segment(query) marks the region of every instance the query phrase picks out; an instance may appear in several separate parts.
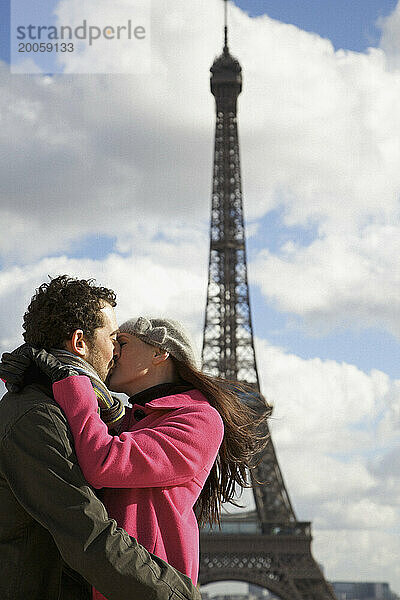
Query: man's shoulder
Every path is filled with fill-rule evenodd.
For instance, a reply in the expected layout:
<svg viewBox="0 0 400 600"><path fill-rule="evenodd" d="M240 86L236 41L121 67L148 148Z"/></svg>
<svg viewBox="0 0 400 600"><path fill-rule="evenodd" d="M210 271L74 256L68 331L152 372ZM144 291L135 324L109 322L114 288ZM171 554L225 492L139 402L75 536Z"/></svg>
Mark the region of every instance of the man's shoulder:
<svg viewBox="0 0 400 600"><path fill-rule="evenodd" d="M34 420L39 421L42 419L52 419L54 416L61 417L64 422L65 418L61 410L55 402L50 389L38 384L33 383L26 386L21 392L16 393L7 392L0 401L0 440L21 421Z"/></svg>

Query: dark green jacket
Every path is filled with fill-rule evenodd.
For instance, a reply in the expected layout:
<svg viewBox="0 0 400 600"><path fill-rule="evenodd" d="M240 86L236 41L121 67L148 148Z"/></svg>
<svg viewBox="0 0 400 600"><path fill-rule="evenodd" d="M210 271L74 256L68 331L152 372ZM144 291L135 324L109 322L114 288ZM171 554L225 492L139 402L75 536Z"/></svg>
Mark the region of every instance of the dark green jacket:
<svg viewBox="0 0 400 600"><path fill-rule="evenodd" d="M72 437L64 415L53 399L50 388L40 383L32 383L19 394L6 393L0 403L0 600L90 600L92 584L110 600L200 600L200 594L193 586L190 579L147 551L109 518L103 505L84 478L76 458Z"/></svg>

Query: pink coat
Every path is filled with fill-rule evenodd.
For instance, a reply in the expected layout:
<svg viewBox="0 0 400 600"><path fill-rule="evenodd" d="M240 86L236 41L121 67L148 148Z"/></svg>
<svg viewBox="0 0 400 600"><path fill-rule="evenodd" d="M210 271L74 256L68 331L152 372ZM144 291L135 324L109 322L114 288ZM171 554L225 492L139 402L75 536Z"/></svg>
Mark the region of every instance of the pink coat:
<svg viewBox="0 0 400 600"><path fill-rule="evenodd" d="M224 434L223 423L219 414L197 389L152 400L143 406L135 405L126 412L121 428L127 430L118 436L110 436L107 427L97 414L98 403L89 378L82 376L71 376L53 385L54 397L65 413L73 434L78 461L87 481L96 488L104 488L103 502L112 518L147 549L190 577L195 585L198 577L199 553L199 540L198 527L193 508L217 455ZM134 418L136 409L143 411L146 415L138 421Z"/></svg>

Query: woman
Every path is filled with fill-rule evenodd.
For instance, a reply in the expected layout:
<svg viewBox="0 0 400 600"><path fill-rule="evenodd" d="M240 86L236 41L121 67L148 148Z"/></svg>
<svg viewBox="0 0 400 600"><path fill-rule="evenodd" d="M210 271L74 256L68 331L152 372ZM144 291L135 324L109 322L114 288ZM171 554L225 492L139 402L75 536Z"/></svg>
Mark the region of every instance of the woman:
<svg viewBox="0 0 400 600"><path fill-rule="evenodd" d="M98 413L98 401L91 380L84 376L70 376L53 383L54 397L65 413L73 434L77 456L86 479L96 488L103 488L102 499L111 517L146 548L197 582L199 545L197 521L212 524L219 521L221 503L233 499L236 484L247 485L246 471L257 446L255 415L220 381L199 372L191 341L180 324L168 319L148 319L141 317L125 322L120 328L118 338L120 353L108 382L111 390L128 394L131 406L117 426L117 435L111 435ZM94 599L104 598L95 590ZM36 359L38 367L49 368ZM58 357L64 361L66 357L57 351Z"/></svg>

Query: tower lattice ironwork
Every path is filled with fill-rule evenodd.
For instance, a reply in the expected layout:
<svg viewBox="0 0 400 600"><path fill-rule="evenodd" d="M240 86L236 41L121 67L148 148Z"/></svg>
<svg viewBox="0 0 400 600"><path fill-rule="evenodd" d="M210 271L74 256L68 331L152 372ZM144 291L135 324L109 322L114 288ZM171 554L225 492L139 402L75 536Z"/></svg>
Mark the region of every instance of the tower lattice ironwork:
<svg viewBox="0 0 400 600"><path fill-rule="evenodd" d="M245 230L244 224L237 117L237 100L242 88L242 70L240 64L230 53L228 46L228 34L226 14L227 4L225 0L225 40L223 52L214 62L211 68L211 90L216 102L216 123L212 194L209 271L202 357L204 370L210 374L250 385L254 392L242 401L255 402L258 407L267 405L261 394L254 347L247 274ZM202 531L201 539L200 583L232 579L246 581L265 587L284 600L334 600L335 596L311 553L311 523L298 521L289 497L278 462L273 443L270 439L254 475L253 488L256 510L222 517L222 530ZM269 483L257 486L256 480Z"/></svg>

